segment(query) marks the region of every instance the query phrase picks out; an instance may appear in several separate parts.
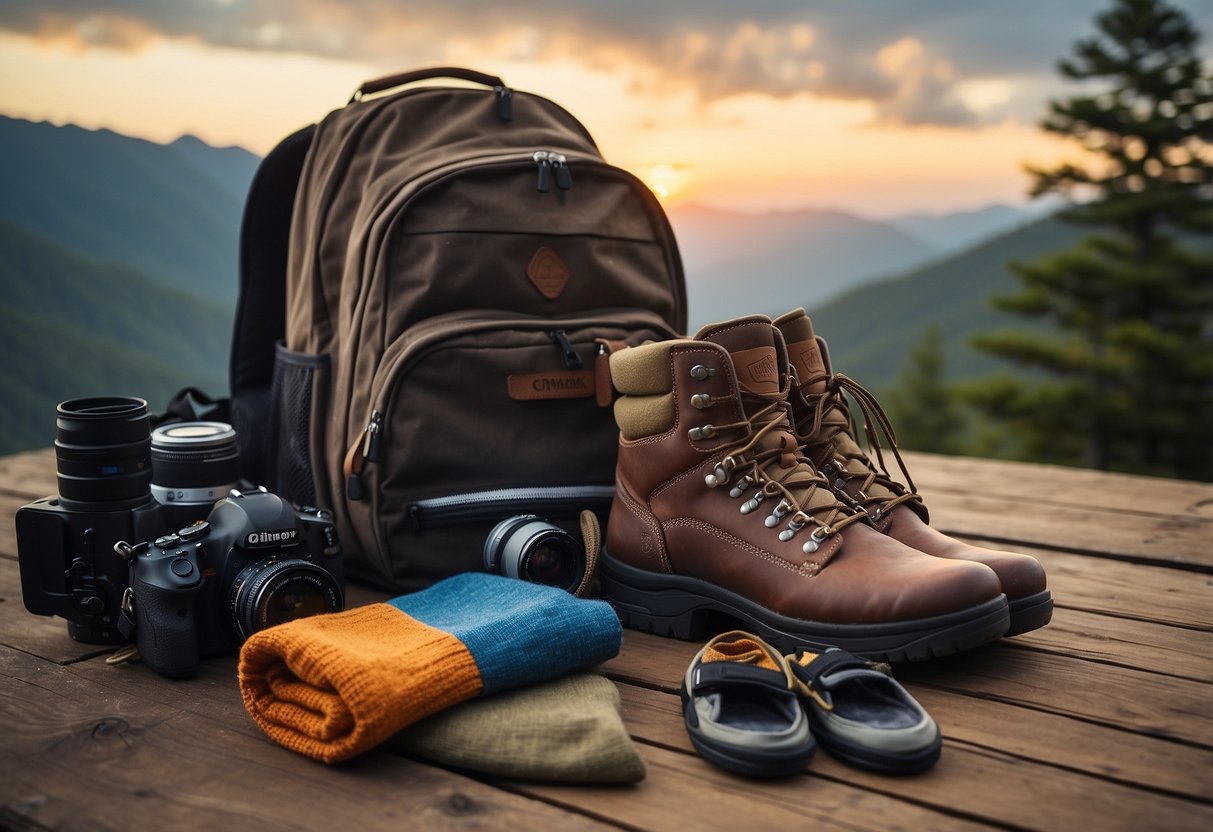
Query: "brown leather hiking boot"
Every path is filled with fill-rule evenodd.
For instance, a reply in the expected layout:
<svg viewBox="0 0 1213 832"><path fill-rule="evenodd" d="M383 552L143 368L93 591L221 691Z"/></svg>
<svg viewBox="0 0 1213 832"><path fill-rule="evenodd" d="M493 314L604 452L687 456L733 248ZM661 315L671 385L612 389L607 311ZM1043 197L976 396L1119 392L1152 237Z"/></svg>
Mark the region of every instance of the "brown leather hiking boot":
<svg viewBox="0 0 1213 832"><path fill-rule="evenodd" d="M841 501L799 451L788 419L790 379L782 339L767 317L755 316L705 328L694 339L659 342L618 351L609 360L613 384L623 394L614 408L621 431L616 488L601 565L604 593L627 626L686 639L702 639L716 614L724 614L782 648L840 646L854 653L890 661L922 659L964 650L1000 636L1007 627L1006 603L995 575L982 565L929 557L877 532L863 512Z"/></svg>
<svg viewBox="0 0 1213 832"><path fill-rule="evenodd" d="M1006 636L1016 635L1044 626L1051 618L1053 604L1043 569L1034 557L973 546L946 535L928 525L929 515L897 450L894 432L875 398L847 376L831 372L824 341L815 336L810 319L801 308L777 318L774 324L784 336L790 362L799 382L790 397L796 433L806 455L831 482L834 491L852 499L868 513L877 529L906 545L936 557L982 563L997 573L1009 604L1010 624ZM850 393L861 409L868 447L876 457L876 462L862 450L852 432L852 419L843 393ZM883 432L906 484L896 481L886 466L877 429Z"/></svg>

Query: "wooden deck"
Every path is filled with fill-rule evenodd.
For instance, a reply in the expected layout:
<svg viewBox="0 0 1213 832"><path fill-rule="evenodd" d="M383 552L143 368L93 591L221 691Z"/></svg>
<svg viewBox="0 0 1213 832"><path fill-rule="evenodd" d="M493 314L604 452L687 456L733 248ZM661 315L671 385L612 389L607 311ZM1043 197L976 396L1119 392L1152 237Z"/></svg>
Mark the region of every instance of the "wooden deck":
<svg viewBox="0 0 1213 832"><path fill-rule="evenodd" d="M937 719L946 737L940 764L923 775L901 778L863 774L820 752L805 775L767 784L735 778L695 756L684 732L677 693L678 681L697 645L627 631L622 654L601 669L621 688L627 724L648 766L648 778L634 787L589 788L476 778L383 752L370 753L349 764L329 768L271 744L245 713L237 690L233 658L208 661L195 681L166 682L143 666L107 667L104 650L72 642L62 620L32 616L22 607L12 517L19 505L54 491L54 457L46 451L0 459L0 829L407 829L456 828L700 830L1037 828L1042 829L1213 829L1213 486L1044 467L910 454L911 469L941 529L1035 555L1045 565L1058 609L1045 629L952 658L897 668L897 674ZM352 588L353 602L373 600L376 593Z"/></svg>

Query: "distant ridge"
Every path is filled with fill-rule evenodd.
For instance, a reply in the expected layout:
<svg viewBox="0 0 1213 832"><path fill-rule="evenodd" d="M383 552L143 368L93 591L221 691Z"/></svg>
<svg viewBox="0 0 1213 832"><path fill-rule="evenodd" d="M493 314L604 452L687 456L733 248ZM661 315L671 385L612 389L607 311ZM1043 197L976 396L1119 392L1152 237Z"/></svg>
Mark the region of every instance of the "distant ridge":
<svg viewBox="0 0 1213 832"><path fill-rule="evenodd" d="M674 207L669 211L686 267L691 327L748 313L778 314L795 305L816 305L862 283L919 265L936 255L936 250L891 224L865 219L839 211L809 210L747 214L691 205Z"/></svg>
<svg viewBox="0 0 1213 832"><path fill-rule="evenodd" d="M167 146L103 130L91 131L71 125L61 126L0 117L0 217L91 258L130 265L154 281L226 303L234 301L237 282L237 246L243 199L236 182L257 158L240 150L214 151L211 157L190 140ZM218 168L230 165L229 173L216 173Z"/></svg>
<svg viewBox="0 0 1213 832"><path fill-rule="evenodd" d="M905 352L920 340L927 326L939 325L950 378L971 378L995 370L1014 371L1012 366L975 351L967 342L972 333L1005 326L1024 328L1025 320L996 311L988 302L991 294L1012 292L1019 284L1006 265L1011 260L1030 261L1045 254L1071 247L1086 231L1047 217L995 238L969 250L922 267L903 276L870 284L822 305L808 309L817 332L828 340L834 369L873 389L892 383L905 361Z"/></svg>
<svg viewBox="0 0 1213 832"><path fill-rule="evenodd" d="M231 316L227 307L154 282L126 267L94 261L0 219L0 291L7 300L0 308L0 329L6 336L5 360L0 367L0 382L6 394L0 397L0 454L47 445L54 439L54 407L61 400L92 395L136 395L148 399L153 409L162 409L174 391L193 384L219 396L227 389L226 355L231 333Z"/></svg>

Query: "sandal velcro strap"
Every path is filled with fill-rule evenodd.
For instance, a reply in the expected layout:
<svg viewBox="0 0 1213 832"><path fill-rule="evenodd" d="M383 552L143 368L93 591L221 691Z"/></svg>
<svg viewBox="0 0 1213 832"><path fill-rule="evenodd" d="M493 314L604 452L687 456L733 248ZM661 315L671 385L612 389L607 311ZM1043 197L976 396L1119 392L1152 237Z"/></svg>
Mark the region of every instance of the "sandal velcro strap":
<svg viewBox="0 0 1213 832"><path fill-rule="evenodd" d="M701 664L693 670L691 693L697 695L709 690L732 685L761 686L783 694L790 691L787 677L780 672L756 666L727 661L715 661Z"/></svg>
<svg viewBox="0 0 1213 832"><path fill-rule="evenodd" d="M814 689L823 690L826 686L822 684L822 678L838 671L846 669L866 669L876 673L880 671L873 670L867 661L848 652L837 649L831 649L817 656L806 666L796 661L790 661L791 668L798 679Z"/></svg>

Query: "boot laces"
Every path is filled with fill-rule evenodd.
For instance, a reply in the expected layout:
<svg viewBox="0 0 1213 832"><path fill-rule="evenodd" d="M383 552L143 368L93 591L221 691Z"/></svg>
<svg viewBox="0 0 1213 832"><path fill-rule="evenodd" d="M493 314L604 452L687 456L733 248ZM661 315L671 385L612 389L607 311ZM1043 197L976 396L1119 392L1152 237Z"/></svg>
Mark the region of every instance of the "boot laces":
<svg viewBox="0 0 1213 832"><path fill-rule="evenodd" d="M796 425L796 433L806 452L824 473L839 476L835 491L844 491L841 486L860 479L854 500L876 520L900 504L922 501L898 449L895 432L887 416L874 395L847 375L821 373L800 382L798 393L811 415L804 416ZM861 414L864 442L877 459L875 465L869 454L839 447L838 437L844 436L858 448L856 438L859 434L857 422L847 402L847 393L855 401ZM893 477L885 460L882 435L905 481L905 486ZM870 494L873 484L878 484L894 495ZM818 393L806 392L807 388L825 381L825 390ZM854 459L862 465L863 471L852 470L846 464Z"/></svg>
<svg viewBox="0 0 1213 832"><path fill-rule="evenodd" d="M791 376L779 393L763 394L741 388L743 412L753 414L737 422L713 426L717 433L737 431L738 438L718 446L727 453L704 482L713 488L726 484L734 474L739 475L730 488L729 495L738 500L754 489L750 497L739 507L742 514L750 514L766 499L779 497L778 503L765 521L767 528L775 528L786 517L789 523L777 534L781 541L791 540L802 528L813 525L809 539L802 547L807 554L815 551L826 538L853 523L865 520L866 516L857 505L849 505L830 492L829 483L804 454L791 429L791 405L788 400ZM831 497L829 501L813 500L820 488ZM769 437L778 441L763 442Z"/></svg>

